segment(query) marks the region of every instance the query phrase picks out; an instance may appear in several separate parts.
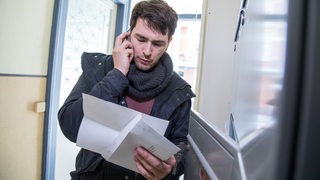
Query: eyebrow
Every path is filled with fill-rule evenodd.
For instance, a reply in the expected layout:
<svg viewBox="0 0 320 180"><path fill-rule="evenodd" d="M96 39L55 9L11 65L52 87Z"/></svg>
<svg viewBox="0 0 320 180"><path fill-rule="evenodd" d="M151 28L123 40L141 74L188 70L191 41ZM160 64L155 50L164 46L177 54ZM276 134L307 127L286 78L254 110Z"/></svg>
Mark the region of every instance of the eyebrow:
<svg viewBox="0 0 320 180"><path fill-rule="evenodd" d="M150 42L160 44L164 44L167 42L163 40L153 40ZM140 34L136 33L136 36L139 38L145 39L149 40L150 39Z"/></svg>

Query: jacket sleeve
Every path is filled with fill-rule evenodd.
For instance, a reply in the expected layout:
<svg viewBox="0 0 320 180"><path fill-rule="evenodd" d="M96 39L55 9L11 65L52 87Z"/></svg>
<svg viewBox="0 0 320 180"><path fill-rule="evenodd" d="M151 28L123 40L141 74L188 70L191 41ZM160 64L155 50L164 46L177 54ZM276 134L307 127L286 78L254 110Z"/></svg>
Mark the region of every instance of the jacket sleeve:
<svg viewBox="0 0 320 180"><path fill-rule="evenodd" d="M95 77L91 77L87 75L89 73L83 72L78 81L71 92L63 105L60 109L58 113L58 118L60 127L64 135L72 142L76 142L78 133L83 116L82 97L82 93L86 93L88 94L111 102L118 103L119 99L122 95L129 83L127 79L118 69L113 69L106 74L100 81ZM93 87L90 87L90 84L93 84Z"/></svg>
<svg viewBox="0 0 320 180"><path fill-rule="evenodd" d="M191 100L187 100L179 106L173 114L170 119L170 123L168 127L167 136L168 139L175 144L181 149L175 156L177 163L175 167L173 168L172 173L168 175L165 179L179 179L178 177L182 175L184 173L185 157L187 153L187 138L189 122L191 107Z"/></svg>

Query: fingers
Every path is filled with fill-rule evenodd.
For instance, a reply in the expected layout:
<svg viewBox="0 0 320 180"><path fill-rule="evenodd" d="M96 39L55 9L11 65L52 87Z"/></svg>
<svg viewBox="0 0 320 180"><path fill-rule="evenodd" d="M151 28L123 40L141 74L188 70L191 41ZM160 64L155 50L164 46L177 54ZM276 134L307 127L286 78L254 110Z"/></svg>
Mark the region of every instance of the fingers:
<svg viewBox="0 0 320 180"><path fill-rule="evenodd" d="M115 47L117 47L121 46L122 43L126 40L127 40L130 35L130 32L125 32L123 33L118 36L117 37L115 43Z"/></svg>
<svg viewBox="0 0 320 180"><path fill-rule="evenodd" d="M140 147L137 147L135 151L135 161L138 169L141 175L148 179L161 179L169 174L176 163L176 161L174 157L173 156L168 159L169 160L163 161L161 160L156 157L150 153L146 150Z"/></svg>
<svg viewBox="0 0 320 180"><path fill-rule="evenodd" d="M126 75L129 69L130 63L132 61L134 53L132 44L128 39L129 35L130 37L130 32L126 32L121 34L116 38L115 45L115 46L112 52L113 59L114 63L114 68L118 69L119 70L125 75Z"/></svg>
<svg viewBox="0 0 320 180"><path fill-rule="evenodd" d="M125 32L121 34L116 38L114 51L120 51L126 49L131 49L133 48L132 44L129 40L130 32Z"/></svg>

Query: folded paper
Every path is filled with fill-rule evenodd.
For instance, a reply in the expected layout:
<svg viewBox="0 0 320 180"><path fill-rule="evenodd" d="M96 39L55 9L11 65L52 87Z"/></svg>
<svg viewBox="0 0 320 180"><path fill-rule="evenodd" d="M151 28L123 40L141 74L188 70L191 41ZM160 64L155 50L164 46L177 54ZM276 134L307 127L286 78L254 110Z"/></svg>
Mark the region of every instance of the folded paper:
<svg viewBox="0 0 320 180"><path fill-rule="evenodd" d="M83 98L83 106L84 116L79 130L76 144L80 147L100 154L108 161L131 170L138 172L137 168L134 161L134 149L137 147L142 146L154 155L164 161L180 150L180 149L163 136L168 125L168 121L144 114L135 110L118 105L95 97L87 94L82 94Z"/></svg>

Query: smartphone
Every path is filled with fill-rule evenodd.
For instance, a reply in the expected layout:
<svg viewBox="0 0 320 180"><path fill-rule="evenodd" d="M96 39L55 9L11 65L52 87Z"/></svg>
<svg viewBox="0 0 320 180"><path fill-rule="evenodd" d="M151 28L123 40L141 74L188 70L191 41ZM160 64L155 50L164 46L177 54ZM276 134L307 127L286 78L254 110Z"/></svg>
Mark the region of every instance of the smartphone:
<svg viewBox="0 0 320 180"><path fill-rule="evenodd" d="M130 36L132 34L130 33L131 34L126 37L126 40L131 41ZM130 30L130 29L126 31L129 32L130 32Z"/></svg>

